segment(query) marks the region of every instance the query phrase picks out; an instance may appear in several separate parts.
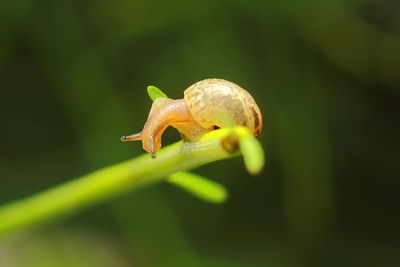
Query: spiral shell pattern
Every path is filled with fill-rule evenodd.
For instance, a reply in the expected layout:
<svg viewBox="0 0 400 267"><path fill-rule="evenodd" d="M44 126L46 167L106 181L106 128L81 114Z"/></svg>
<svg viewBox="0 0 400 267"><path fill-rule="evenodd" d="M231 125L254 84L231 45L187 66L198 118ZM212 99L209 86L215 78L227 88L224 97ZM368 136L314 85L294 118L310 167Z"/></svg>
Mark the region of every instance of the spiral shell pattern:
<svg viewBox="0 0 400 267"><path fill-rule="evenodd" d="M220 128L232 126L243 126L249 128L255 136L259 135L262 129L262 116L260 110L252 96L244 89L233 83L223 79L205 79L194 84L184 91L184 99L187 106L197 123L205 129Z"/></svg>

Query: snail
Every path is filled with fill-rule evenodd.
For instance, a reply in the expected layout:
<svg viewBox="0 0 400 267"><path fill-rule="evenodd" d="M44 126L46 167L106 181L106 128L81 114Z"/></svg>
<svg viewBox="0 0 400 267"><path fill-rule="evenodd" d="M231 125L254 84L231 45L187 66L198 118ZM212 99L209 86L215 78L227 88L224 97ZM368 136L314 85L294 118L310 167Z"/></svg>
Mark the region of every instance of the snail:
<svg viewBox="0 0 400 267"><path fill-rule="evenodd" d="M248 128L254 136L258 136L262 129L262 118L260 110L252 96L247 91L236 84L223 79L217 79L206 79L195 83L184 91L184 98L175 100L164 97L157 98L153 103L147 120L142 131L136 134L121 137L121 141L134 141L141 140L144 150L151 153L152 158L155 158L157 152L161 146L161 137L163 133L168 126L174 127L189 140L194 141L206 133L212 130L231 126L243 126Z"/></svg>

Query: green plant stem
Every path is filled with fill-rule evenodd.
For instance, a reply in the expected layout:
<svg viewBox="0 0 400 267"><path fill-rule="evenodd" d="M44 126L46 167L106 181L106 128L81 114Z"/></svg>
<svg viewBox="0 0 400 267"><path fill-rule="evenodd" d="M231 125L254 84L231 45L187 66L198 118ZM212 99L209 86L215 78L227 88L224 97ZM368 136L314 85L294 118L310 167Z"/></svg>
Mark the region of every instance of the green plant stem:
<svg viewBox="0 0 400 267"><path fill-rule="evenodd" d="M205 136L196 142L176 143L162 149L157 154L157 159L152 159L148 154L108 167L96 171L28 198L11 203L0 207L0 236L15 230L26 228L43 222L73 215L84 209L126 192L134 190L159 181L170 174L178 171L191 169L207 163L230 157L239 153L231 154L225 151L221 145L221 140L228 135L229 131L222 131L218 133L213 133Z"/></svg>

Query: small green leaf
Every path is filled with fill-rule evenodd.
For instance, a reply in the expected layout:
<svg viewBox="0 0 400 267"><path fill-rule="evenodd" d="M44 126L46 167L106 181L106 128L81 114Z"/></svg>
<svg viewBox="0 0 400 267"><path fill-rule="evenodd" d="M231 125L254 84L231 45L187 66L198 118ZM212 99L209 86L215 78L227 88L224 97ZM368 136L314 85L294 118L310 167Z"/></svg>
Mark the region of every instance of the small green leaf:
<svg viewBox="0 0 400 267"><path fill-rule="evenodd" d="M233 128L223 128L216 130L210 132L199 139L201 140L205 140L208 138L221 138L221 145L227 153L235 153L235 150L238 146L243 157L245 166L248 172L253 175L257 175L262 170L265 163L264 154L263 148L259 142L252 134L248 128L241 126L236 126Z"/></svg>
<svg viewBox="0 0 400 267"><path fill-rule="evenodd" d="M175 185L197 197L206 201L214 203L222 203L226 201L228 194L226 188L222 185L210 180L206 178L193 173L180 171L172 174L168 177L167 181L170 183Z"/></svg>
<svg viewBox="0 0 400 267"><path fill-rule="evenodd" d="M241 152L242 153L245 165L248 172L254 175L258 174L263 168L265 162L263 149L261 145L258 141L250 132L247 128L242 127L238 127L234 129L239 134L239 144Z"/></svg>
<svg viewBox="0 0 400 267"><path fill-rule="evenodd" d="M158 88L154 86L148 86L147 89L148 94L150 98L154 101L158 98L162 97L167 98L167 95Z"/></svg>

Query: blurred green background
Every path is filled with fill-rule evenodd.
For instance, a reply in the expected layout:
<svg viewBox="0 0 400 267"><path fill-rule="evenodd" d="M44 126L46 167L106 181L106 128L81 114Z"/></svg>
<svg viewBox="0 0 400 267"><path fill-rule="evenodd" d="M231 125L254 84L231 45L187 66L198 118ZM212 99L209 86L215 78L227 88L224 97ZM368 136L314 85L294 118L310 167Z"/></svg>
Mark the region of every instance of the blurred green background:
<svg viewBox="0 0 400 267"><path fill-rule="evenodd" d="M400 266L400 167L400 2L396 0L277 1L156 1L0 0L0 104L1 117L0 146L0 204L16 200L67 181L101 167L122 161L143 153L140 143L120 143L119 136L141 131L151 105L145 87L151 84L163 89L171 98L181 98L185 88L198 80L215 77L231 80L250 91L262 110L265 127L260 139L266 152L267 165L259 177L249 177L240 158L215 163L199 168L197 172L226 185L230 191L230 200L221 206L205 203L167 184L161 184L123 196L64 221L0 240L0 266L253 266ZM172 128L163 136L165 145L180 138Z"/></svg>

